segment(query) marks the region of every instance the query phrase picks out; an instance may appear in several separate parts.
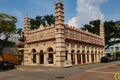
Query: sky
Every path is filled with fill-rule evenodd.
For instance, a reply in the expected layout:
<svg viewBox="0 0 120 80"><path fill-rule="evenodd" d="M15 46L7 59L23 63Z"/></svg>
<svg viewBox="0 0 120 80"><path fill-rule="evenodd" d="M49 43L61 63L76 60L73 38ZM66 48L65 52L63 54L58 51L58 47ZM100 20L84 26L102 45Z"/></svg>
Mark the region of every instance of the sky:
<svg viewBox="0 0 120 80"><path fill-rule="evenodd" d="M70 25L72 26L81 27L85 24L87 24L90 22L88 21L99 19L104 22L105 21L109 21L111 20L116 21L120 20L120 0L60 0L63 2L65 11L65 23ZM34 18L38 15L43 16L47 14L51 14L55 15L55 5L57 1L58 0L0 0L0 13L5 13L16 17L18 21L17 20L16 26L17 24L17 28L23 28L24 24L24 18L27 14L30 18Z"/></svg>

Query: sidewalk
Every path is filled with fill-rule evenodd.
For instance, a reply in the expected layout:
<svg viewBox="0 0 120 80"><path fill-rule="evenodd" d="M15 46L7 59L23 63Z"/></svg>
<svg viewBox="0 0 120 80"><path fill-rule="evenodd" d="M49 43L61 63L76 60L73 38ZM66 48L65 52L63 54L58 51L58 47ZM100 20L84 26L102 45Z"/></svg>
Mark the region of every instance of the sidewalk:
<svg viewBox="0 0 120 80"><path fill-rule="evenodd" d="M32 72L32 71L36 72L37 70L37 72L42 71L47 71L54 70L58 69L56 70L61 69L62 69L62 68L50 66L38 65L17 65L16 68L17 70L24 71L28 71Z"/></svg>

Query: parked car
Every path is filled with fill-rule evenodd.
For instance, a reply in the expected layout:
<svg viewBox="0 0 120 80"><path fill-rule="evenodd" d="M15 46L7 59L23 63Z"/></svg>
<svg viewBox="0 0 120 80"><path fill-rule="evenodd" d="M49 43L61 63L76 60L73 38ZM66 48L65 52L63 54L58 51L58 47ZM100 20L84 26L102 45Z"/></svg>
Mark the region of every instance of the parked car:
<svg viewBox="0 0 120 80"><path fill-rule="evenodd" d="M13 63L11 61L7 60L4 60L0 61L0 69L4 70L9 69L14 69L15 67Z"/></svg>
<svg viewBox="0 0 120 80"><path fill-rule="evenodd" d="M101 57L101 63L104 63L112 61L113 60L109 57L105 56L103 57Z"/></svg>

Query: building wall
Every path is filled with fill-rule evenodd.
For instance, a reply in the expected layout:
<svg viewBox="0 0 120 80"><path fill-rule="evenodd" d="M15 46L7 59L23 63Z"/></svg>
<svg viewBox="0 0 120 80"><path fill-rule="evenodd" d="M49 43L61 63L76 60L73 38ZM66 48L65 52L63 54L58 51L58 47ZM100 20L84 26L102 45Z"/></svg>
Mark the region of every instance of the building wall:
<svg viewBox="0 0 120 80"><path fill-rule="evenodd" d="M39 64L40 64L40 60L41 50L44 56L44 64L47 65L48 65L48 57L49 59L48 54L48 49L51 48L52 48L54 53L55 53L55 40L50 40L52 41L45 41L41 42L33 43L27 45L28 47L27 51L28 50L27 52L29 53L25 55L25 58L29 58L25 61L24 62L29 65L30 64L34 64L33 60L32 61L33 57L33 54L37 55L36 56L36 61L35 65L36 63ZM31 50L37 50L35 52ZM55 60L55 55L54 58Z"/></svg>
<svg viewBox="0 0 120 80"><path fill-rule="evenodd" d="M104 50L102 46L99 46L85 43L77 42L73 41L72 43L72 41L67 43L66 44L66 53L68 58L66 60L73 62L72 64L76 65L79 64L84 64L82 63L86 64L89 63L100 62L100 59L103 55L104 57ZM74 61L72 58L72 54L74 57ZM85 59L82 58L85 57Z"/></svg>

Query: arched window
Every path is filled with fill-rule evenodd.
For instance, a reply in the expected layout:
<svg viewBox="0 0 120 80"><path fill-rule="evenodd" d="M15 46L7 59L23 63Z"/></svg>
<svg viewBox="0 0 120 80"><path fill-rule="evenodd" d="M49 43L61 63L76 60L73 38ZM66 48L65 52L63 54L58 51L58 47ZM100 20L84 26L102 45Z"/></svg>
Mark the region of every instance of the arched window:
<svg viewBox="0 0 120 80"><path fill-rule="evenodd" d="M54 57L53 56L53 48L50 47L47 49L48 53L48 60L49 64L53 64Z"/></svg>
<svg viewBox="0 0 120 80"><path fill-rule="evenodd" d="M46 50L49 52L53 52L53 48L50 47Z"/></svg>
<svg viewBox="0 0 120 80"><path fill-rule="evenodd" d="M32 53L36 53L36 49L32 49Z"/></svg>
<svg viewBox="0 0 120 80"><path fill-rule="evenodd" d="M39 62L40 64L44 64L44 55L43 50L40 50L39 57Z"/></svg>
<svg viewBox="0 0 120 80"><path fill-rule="evenodd" d="M74 53L74 50L72 50L71 53Z"/></svg>

